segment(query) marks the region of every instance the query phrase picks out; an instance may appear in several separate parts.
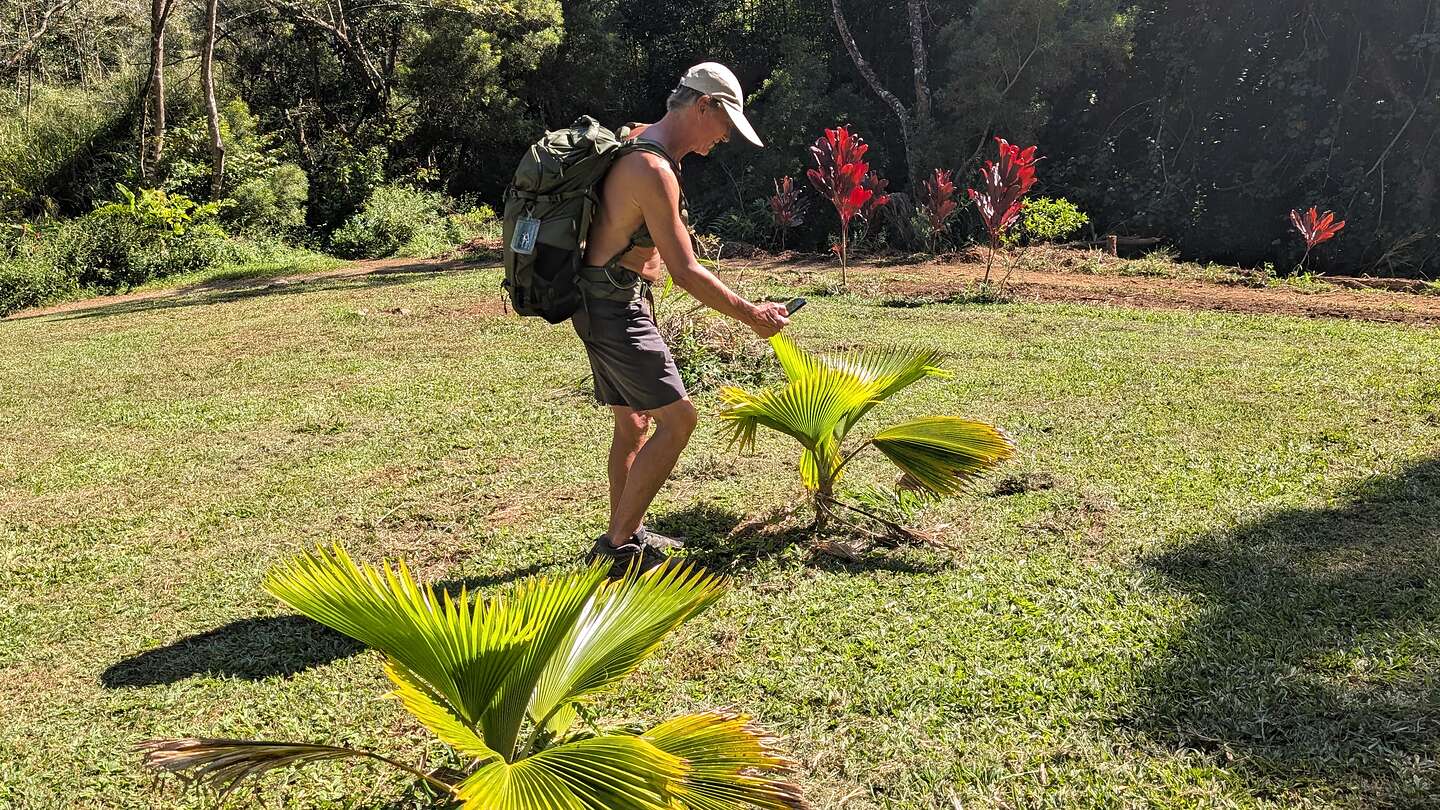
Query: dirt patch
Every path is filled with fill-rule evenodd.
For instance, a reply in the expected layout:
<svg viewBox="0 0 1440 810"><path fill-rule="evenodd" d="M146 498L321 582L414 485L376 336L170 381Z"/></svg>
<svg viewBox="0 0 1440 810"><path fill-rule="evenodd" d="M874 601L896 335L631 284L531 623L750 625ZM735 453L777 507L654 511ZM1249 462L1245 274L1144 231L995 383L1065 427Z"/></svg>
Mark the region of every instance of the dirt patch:
<svg viewBox="0 0 1440 810"><path fill-rule="evenodd" d="M1065 271L1065 256L1046 256L1047 269L1016 269L1009 282L1018 301L1089 303L1140 308L1200 310L1352 319L1433 326L1440 325L1440 296L1422 294L1423 281L1325 276L1322 282L1340 289L1312 291L1283 287L1254 287L1183 278L1114 275ZM850 287L865 294L875 292L893 301L914 300L920 303L950 298L963 300L985 275L983 252L975 251L936 258L885 258L858 263L850 267ZM838 267L822 258L791 256L764 261L755 268L793 282L806 279L838 282ZM1079 251L1054 251L1086 258L1093 256ZM997 268L991 280L1005 273ZM1105 256L1100 265L1114 261Z"/></svg>
<svg viewBox="0 0 1440 810"><path fill-rule="evenodd" d="M1142 308L1209 310L1256 314L1274 314L1313 317L1327 317L1440 326L1440 298L1402 293L1363 293L1344 291L1307 293L1282 289L1256 289L1177 279L1134 277L1112 277L1028 271L1016 271L1010 282L1020 300L1091 303ZM884 291L891 296L922 295L963 295L967 285L983 277L983 267L977 273L967 266L949 266L925 280L901 280L885 283Z"/></svg>

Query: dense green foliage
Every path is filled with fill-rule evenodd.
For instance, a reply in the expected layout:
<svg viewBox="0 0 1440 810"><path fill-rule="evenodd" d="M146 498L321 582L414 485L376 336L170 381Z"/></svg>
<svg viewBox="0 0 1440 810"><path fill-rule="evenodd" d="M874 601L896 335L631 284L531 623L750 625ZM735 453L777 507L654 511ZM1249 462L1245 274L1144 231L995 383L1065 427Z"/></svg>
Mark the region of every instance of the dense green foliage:
<svg viewBox="0 0 1440 810"><path fill-rule="evenodd" d="M925 65L916 64L906 4L843 0L838 7L887 102L858 70L828 3L722 0L488 3L471 0L336 3L331 0L223 0L216 57L227 164L216 223L230 234L262 234L357 255L384 255L415 240L366 222L419 201L375 190L395 185L496 206L520 151L541 133L589 112L609 124L658 118L680 71L697 60L718 58L736 68L767 149L734 144L686 167L691 210L703 231L771 246L777 239L764 202L778 176L799 176L810 160L806 148L825 126L848 123L874 146L867 158L897 194L872 222L860 223L861 249L924 247L915 226L913 179L951 168L963 193L996 134L1045 154L1036 195L1073 199L1099 232L1160 237L1186 257L1293 266L1302 248L1285 219L1290 208L1318 205L1350 221L1346 233L1311 258L1317 269L1429 274L1440 260L1440 179L1433 151L1440 120L1435 71L1440 58L1440 10L1435 3L1266 2L1166 4L1153 0L947 0L927 4L918 22ZM0 74L15 81L0 104L0 204L11 223L84 215L108 198L117 181L210 202L210 155L202 92L193 68L202 27L198 9L176 4L164 40L167 123L163 149L141 177L140 133L156 127L144 104L151 24L148 8L121 10L96 0L18 0L20 13L0 21ZM786 236L789 247L824 251L835 234L825 217L813 216ZM978 224L968 205L950 226L955 239L975 238Z"/></svg>

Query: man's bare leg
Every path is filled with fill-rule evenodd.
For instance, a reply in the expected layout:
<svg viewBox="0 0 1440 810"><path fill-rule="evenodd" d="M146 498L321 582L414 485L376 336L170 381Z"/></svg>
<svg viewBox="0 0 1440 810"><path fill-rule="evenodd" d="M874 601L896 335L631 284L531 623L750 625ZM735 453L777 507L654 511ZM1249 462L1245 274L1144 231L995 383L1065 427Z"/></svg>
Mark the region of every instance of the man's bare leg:
<svg viewBox="0 0 1440 810"><path fill-rule="evenodd" d="M636 456L645 444L652 420L648 414L636 411L628 406L610 406L616 420L607 466L610 501L610 516L614 517L624 491L628 474Z"/></svg>
<svg viewBox="0 0 1440 810"><path fill-rule="evenodd" d="M656 424L655 432L642 445L629 464L621 496L612 509L608 535L612 546L623 545L638 529L651 502L669 475L694 430L698 420L698 415L692 403L686 398L658 409L647 412ZM615 453L612 448L612 471Z"/></svg>

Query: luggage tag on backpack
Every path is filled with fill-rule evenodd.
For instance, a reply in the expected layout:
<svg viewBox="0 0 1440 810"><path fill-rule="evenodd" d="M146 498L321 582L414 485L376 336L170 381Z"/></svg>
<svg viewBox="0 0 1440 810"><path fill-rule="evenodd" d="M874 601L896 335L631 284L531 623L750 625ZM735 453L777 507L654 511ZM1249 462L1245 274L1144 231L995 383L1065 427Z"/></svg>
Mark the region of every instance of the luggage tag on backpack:
<svg viewBox="0 0 1440 810"><path fill-rule="evenodd" d="M534 251L541 223L539 219L521 216L517 219L514 233L512 237L511 249L518 254L531 255Z"/></svg>

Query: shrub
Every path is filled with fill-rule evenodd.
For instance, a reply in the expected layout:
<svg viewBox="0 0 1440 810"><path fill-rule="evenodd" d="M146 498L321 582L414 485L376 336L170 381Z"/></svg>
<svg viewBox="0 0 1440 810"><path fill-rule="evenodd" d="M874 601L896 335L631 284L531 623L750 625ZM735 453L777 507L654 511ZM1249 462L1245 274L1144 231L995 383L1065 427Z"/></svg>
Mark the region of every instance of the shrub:
<svg viewBox="0 0 1440 810"><path fill-rule="evenodd" d="M500 239L502 225L494 209L485 203L448 216L446 220L449 240L453 243L461 243L478 238Z"/></svg>
<svg viewBox="0 0 1440 810"><path fill-rule="evenodd" d="M952 171L936 168L931 178L924 180L917 196L917 224L922 223L928 252L935 252L948 226L950 220L958 209Z"/></svg>
<svg viewBox="0 0 1440 810"><path fill-rule="evenodd" d="M329 134L314 145L311 161L309 223L327 230L336 228L362 209L372 194L385 183L385 166L389 155L384 146L376 145L362 149L341 134Z"/></svg>
<svg viewBox="0 0 1440 810"><path fill-rule="evenodd" d="M218 204L200 205L182 195L171 195L159 189L132 191L123 185L117 185L122 200L101 206L88 215L63 223L51 238L55 266L82 286L109 292L127 289L156 278L206 269L220 258L225 248L225 233L214 221Z"/></svg>
<svg viewBox="0 0 1440 810"><path fill-rule="evenodd" d="M220 124L226 150L225 170L222 195L229 202L219 210L219 221L231 232L255 235L289 235L305 225L305 208L309 192L309 179L298 165L280 160L276 137L258 133L258 122L243 101L235 100L223 107ZM165 164L162 168L165 190L194 198L206 198L210 196L211 160L207 123L202 117L170 130Z"/></svg>
<svg viewBox="0 0 1440 810"><path fill-rule="evenodd" d="M453 203L442 194L400 185L389 185L376 188L358 212L352 216L331 237L332 248L338 255L348 258L380 258L400 255L427 256L442 252L458 241L460 224L447 215L453 210ZM479 218L484 213L477 210L466 223ZM493 220L493 209L488 216Z"/></svg>
<svg viewBox="0 0 1440 810"><path fill-rule="evenodd" d="M308 180L303 170L294 164L284 163L263 174L241 182L228 194L231 204L223 209L224 218L238 233L261 234L290 234L305 226L305 205L308 195Z"/></svg>
<svg viewBox="0 0 1440 810"><path fill-rule="evenodd" d="M989 237L990 248L984 281L988 284L995 254L1005 244L1007 232L1018 218L1024 204L1022 200L1036 181L1035 163L1039 160L1034 146L1023 149L996 136L999 153L999 161L987 161L981 172L982 181L980 189L970 188L967 195L975 202Z"/></svg>
<svg viewBox="0 0 1440 810"><path fill-rule="evenodd" d="M1067 199L1042 197L1028 202L1024 206L1022 215L1021 228L1023 235L1030 243L1059 241L1073 234L1090 222L1089 217Z"/></svg>
<svg viewBox="0 0 1440 810"><path fill-rule="evenodd" d="M786 176L775 180L775 194L767 199L767 206L770 213L772 226L779 243L779 248L783 251L785 247L786 234L792 229L803 224L809 203L802 196L799 188L795 186L793 178Z"/></svg>
<svg viewBox="0 0 1440 810"><path fill-rule="evenodd" d="M22 309L45 304L77 295L79 288L74 278L57 268L50 257L42 250L24 250L6 259L0 259L0 316Z"/></svg>

